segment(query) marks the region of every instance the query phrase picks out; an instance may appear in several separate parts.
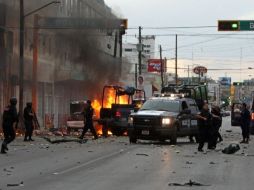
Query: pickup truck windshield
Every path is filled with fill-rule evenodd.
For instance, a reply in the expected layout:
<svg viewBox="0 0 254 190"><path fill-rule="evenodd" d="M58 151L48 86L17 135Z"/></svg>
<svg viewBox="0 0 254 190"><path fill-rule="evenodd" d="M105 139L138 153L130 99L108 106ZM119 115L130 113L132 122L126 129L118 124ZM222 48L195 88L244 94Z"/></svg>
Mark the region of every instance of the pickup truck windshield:
<svg viewBox="0 0 254 190"><path fill-rule="evenodd" d="M180 103L177 101L171 100L173 101L169 100L166 100L156 99L154 100L149 100L146 102L144 104L141 108L140 110L149 110L162 111L175 112L179 112L180 108Z"/></svg>

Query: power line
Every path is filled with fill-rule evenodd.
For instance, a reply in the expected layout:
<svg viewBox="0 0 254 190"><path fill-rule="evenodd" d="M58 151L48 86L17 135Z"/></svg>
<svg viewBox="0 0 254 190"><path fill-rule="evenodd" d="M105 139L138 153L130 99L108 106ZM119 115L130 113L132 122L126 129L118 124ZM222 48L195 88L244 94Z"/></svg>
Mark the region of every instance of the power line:
<svg viewBox="0 0 254 190"><path fill-rule="evenodd" d="M195 29L210 28L215 28L218 26L167 26L155 27L145 26L147 27L142 27L142 29L158 30L159 29ZM131 30L138 29L138 27L129 27L128 30Z"/></svg>
<svg viewBox="0 0 254 190"><path fill-rule="evenodd" d="M216 38L203 41L198 42L185 45L179 46L178 49L181 48L188 47L200 44L207 43L208 42L217 40L222 38L224 37L216 37ZM168 49L164 49L163 52L168 51L174 50L176 48L172 48ZM152 53L156 53L159 51L153 51L155 52L150 52Z"/></svg>
<svg viewBox="0 0 254 190"><path fill-rule="evenodd" d="M234 71L238 71L243 70L241 71L246 70L251 71L251 69L247 68L239 68L235 69L231 68L224 68L220 69L216 68L207 68L208 70L213 71L228 71L226 70ZM185 70L189 69L186 67L178 67L178 69ZM175 67L165 67L168 69L175 69Z"/></svg>

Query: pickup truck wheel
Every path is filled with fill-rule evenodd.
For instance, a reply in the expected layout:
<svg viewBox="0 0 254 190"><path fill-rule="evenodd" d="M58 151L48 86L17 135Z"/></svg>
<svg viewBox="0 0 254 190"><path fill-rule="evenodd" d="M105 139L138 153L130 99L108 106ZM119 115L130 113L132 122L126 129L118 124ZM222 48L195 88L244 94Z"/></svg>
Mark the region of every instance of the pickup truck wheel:
<svg viewBox="0 0 254 190"><path fill-rule="evenodd" d="M136 144L137 142L137 138L132 136L133 137L129 137L129 142L132 144Z"/></svg>
<svg viewBox="0 0 254 190"><path fill-rule="evenodd" d="M177 137L178 136L175 135L171 136L170 141L171 144L174 145L177 143Z"/></svg>
<svg viewBox="0 0 254 190"><path fill-rule="evenodd" d="M116 136L123 136L124 132L121 130L112 130L112 134Z"/></svg>

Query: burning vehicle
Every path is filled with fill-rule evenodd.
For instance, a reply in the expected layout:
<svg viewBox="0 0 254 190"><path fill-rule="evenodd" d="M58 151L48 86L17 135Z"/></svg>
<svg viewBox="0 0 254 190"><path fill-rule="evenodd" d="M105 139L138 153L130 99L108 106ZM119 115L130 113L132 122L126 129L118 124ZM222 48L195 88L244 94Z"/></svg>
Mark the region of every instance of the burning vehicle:
<svg viewBox="0 0 254 190"><path fill-rule="evenodd" d="M92 101L92 106L94 109L94 125L98 135L106 136L112 134L118 136L120 136L127 132L128 122L128 118L131 113L138 111L141 106L142 106L146 99L145 93L143 90L139 90L132 87L125 88L120 86L114 85L106 85L103 89L102 97L101 101L96 99ZM87 105L86 99L81 101L74 101L70 103L70 114L69 118L67 122L67 128L69 134L72 130L77 131L81 130L84 126L84 117L82 113Z"/></svg>
<svg viewBox="0 0 254 190"><path fill-rule="evenodd" d="M120 86L108 85L103 87L103 91L100 110L100 117L98 121L102 126L104 136L108 136L107 135L109 129L111 131L113 135L120 136L127 132L128 122L128 118L130 114L136 111L142 106L146 99L145 93L143 90L139 90L132 87L130 87L124 88Z"/></svg>

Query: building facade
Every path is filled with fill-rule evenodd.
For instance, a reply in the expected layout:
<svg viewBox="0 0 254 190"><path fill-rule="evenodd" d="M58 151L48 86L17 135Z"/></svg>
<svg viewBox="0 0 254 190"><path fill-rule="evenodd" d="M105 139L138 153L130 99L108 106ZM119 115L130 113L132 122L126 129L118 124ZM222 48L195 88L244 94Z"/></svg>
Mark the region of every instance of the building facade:
<svg viewBox="0 0 254 190"><path fill-rule="evenodd" d="M24 66L25 71L24 78L25 82L24 91L24 103L33 101L40 123L44 126L51 126L60 127L64 125L69 113L69 105L71 101L78 100L92 99L100 97L103 85L112 83L119 80L122 63L121 54L121 40L120 27L109 28L99 25L107 20L115 20L119 18L113 15L110 8L105 4L103 0L61 0L59 4L54 4L46 8L34 15L27 17L25 21L25 61ZM0 86L1 90L0 98L0 102L1 111L8 102L9 97L14 96L19 97L19 23L19 1L13 0L0 0L0 12L1 16L0 23L0 54L1 60L0 65L2 69ZM29 1L25 1L25 12L29 12L47 3L47 0L33 0ZM89 23L80 27L72 23ZM36 63L36 77L34 69Z"/></svg>

